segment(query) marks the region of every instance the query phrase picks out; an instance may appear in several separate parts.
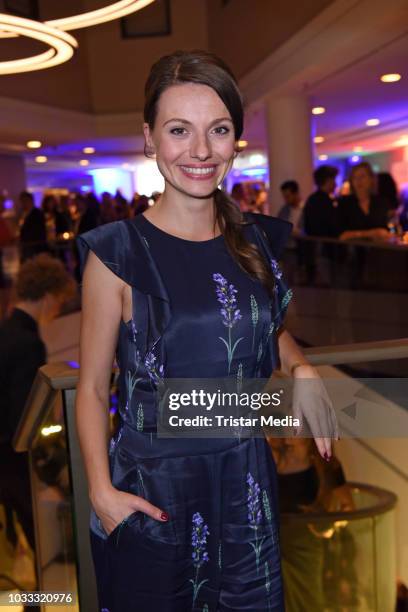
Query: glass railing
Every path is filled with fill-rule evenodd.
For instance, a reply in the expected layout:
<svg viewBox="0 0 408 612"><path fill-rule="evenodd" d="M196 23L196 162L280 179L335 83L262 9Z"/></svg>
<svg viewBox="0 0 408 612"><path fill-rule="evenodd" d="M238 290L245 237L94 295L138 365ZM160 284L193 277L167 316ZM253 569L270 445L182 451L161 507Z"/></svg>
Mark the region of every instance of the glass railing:
<svg viewBox="0 0 408 612"><path fill-rule="evenodd" d="M70 611L97 612L96 589L89 540L89 519L90 507L87 484L74 422L74 407L78 370L65 364L49 364L39 370L14 439L14 445L17 451L29 450L30 454L34 512L36 532L37 590L70 592L76 603L67 607ZM398 485L390 492L386 487L363 484L360 479L348 483L353 504L347 509L281 515L281 548L287 600L287 612L332 612L346 609L355 612L394 612L395 598L395 569L397 561L395 538L394 515L398 492ZM356 362L408 358L408 338L392 341L306 349L309 358L317 367ZM3 590L25 590L33 585L5 580L1 583ZM390 469L391 459L376 448L376 461ZM112 435L116 424L114 376L112 376ZM46 605L43 610L47 612L54 606ZM356 439L348 442L365 443Z"/></svg>

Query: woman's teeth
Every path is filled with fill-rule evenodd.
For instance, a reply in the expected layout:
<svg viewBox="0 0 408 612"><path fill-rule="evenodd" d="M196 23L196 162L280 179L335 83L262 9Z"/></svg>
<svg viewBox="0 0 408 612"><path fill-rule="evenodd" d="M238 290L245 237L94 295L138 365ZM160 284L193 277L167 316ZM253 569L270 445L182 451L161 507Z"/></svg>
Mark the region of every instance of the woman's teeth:
<svg viewBox="0 0 408 612"><path fill-rule="evenodd" d="M194 175L208 175L214 173L215 167L200 168L196 168L184 166L181 166L181 169L185 172Z"/></svg>

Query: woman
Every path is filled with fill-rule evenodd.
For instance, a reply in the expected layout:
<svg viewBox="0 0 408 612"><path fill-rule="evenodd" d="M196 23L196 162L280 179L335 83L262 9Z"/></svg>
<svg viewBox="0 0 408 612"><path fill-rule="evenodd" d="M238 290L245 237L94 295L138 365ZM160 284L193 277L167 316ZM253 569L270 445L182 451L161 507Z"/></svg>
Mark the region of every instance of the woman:
<svg viewBox="0 0 408 612"><path fill-rule="evenodd" d="M367 162L362 162L352 167L349 180L351 189L351 195L345 196L339 200L340 236L340 240L361 239L386 240L390 237L387 228L388 217L387 212L387 207L383 201L379 197L375 195L375 175L369 163Z"/></svg>
<svg viewBox="0 0 408 612"><path fill-rule="evenodd" d="M276 260L288 236L291 225L262 216L261 224L244 224L240 210L217 188L231 167L243 126L242 100L234 78L225 64L214 55L201 51L176 53L162 58L153 66L145 88L144 130L147 156L155 155L166 189L154 206L134 218L111 223L79 237L83 269L83 312L81 330L81 368L76 407L78 431L88 478L91 504L91 541L101 607L113 612L279 611L284 610L278 539L278 516L275 466L265 438L164 438L157 435L155 392L165 378L268 377L281 358L282 370L300 377L317 377L287 332L280 329L290 295L283 283ZM106 452L109 434L107 409L111 368L116 346L119 374L121 427ZM316 439L321 454L331 455L331 441L329 436ZM335 422L330 419L330 433L336 433ZM330 410L321 414L322 420L330 417Z"/></svg>

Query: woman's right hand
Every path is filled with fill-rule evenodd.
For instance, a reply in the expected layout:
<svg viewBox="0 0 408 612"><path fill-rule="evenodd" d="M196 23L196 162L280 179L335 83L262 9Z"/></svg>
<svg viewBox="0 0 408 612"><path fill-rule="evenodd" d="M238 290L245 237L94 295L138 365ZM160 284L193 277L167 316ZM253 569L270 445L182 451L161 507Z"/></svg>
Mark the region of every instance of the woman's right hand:
<svg viewBox="0 0 408 612"><path fill-rule="evenodd" d="M153 505L143 498L111 487L109 490L101 494L91 497L91 503L104 529L108 536L124 519L136 511L140 511L154 519L163 522L169 521L169 516L164 510Z"/></svg>

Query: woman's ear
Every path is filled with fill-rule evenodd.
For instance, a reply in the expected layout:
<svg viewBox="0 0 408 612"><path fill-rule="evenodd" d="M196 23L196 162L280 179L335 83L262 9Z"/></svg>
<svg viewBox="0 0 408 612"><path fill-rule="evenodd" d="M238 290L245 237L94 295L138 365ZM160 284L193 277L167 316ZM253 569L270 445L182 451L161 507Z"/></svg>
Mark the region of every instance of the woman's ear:
<svg viewBox="0 0 408 612"><path fill-rule="evenodd" d="M144 137L145 139L144 152L145 156L150 158L154 156L155 154L155 148L152 137L151 131L148 123L144 123L143 126Z"/></svg>

